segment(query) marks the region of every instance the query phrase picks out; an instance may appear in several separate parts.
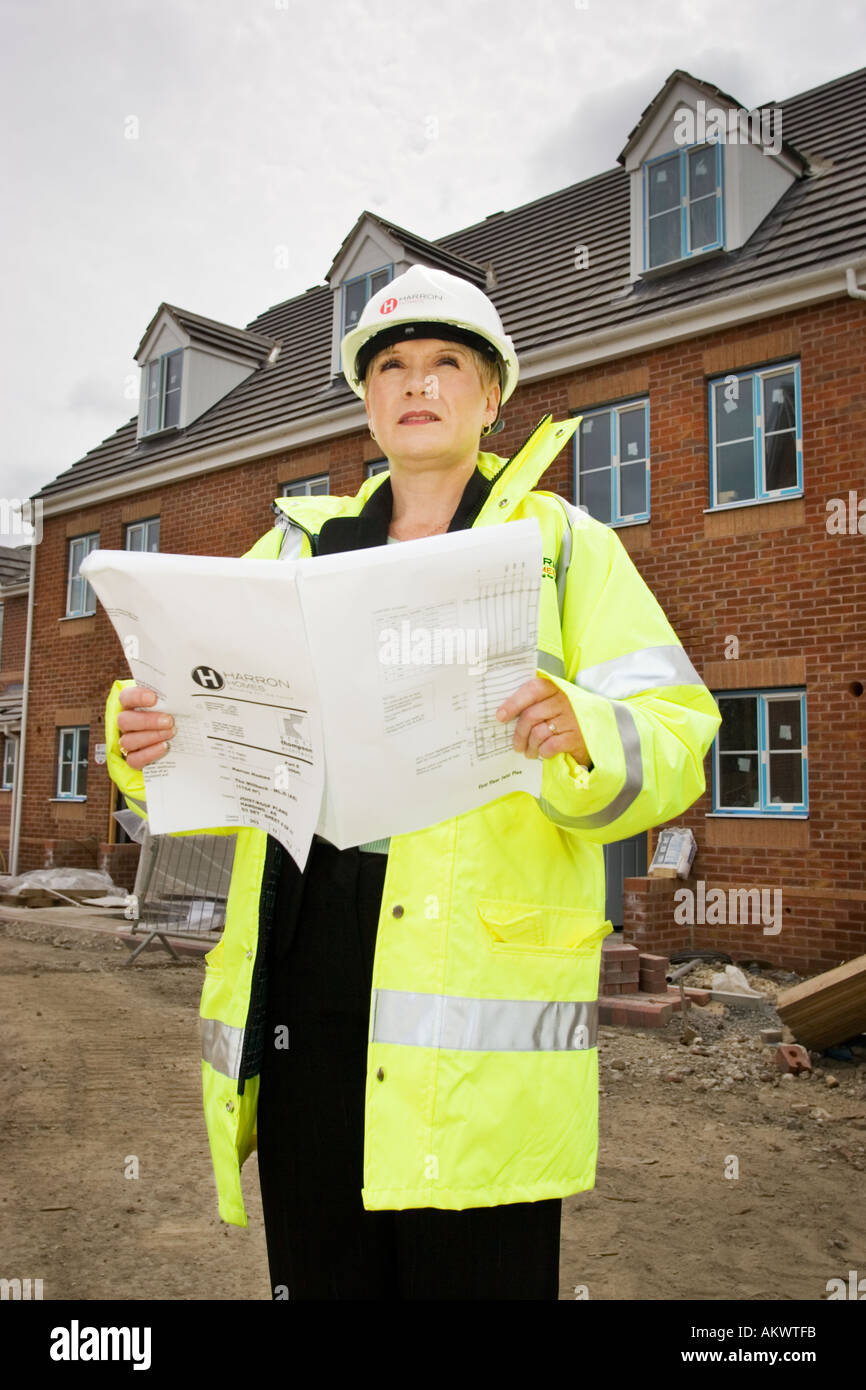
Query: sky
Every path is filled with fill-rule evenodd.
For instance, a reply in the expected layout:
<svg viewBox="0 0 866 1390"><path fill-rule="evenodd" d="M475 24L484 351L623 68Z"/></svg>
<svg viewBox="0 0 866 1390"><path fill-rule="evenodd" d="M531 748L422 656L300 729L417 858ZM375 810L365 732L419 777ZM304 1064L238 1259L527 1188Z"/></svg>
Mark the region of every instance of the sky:
<svg viewBox="0 0 866 1390"><path fill-rule="evenodd" d="M366 208L431 240L610 169L642 111L676 67L715 84L748 109L774 104L866 65L866 4L849 0L826 7L809 0L730 0L716 6L681 0L652 5L643 0L446 0L412 6L379 0L75 0L5 0L0 68L4 333L2 371L5 426L0 464L0 544L22 543L8 528L14 499L27 497L117 430L137 411L139 369L132 354L162 300L239 327L272 306L325 281L326 272L360 213Z"/></svg>

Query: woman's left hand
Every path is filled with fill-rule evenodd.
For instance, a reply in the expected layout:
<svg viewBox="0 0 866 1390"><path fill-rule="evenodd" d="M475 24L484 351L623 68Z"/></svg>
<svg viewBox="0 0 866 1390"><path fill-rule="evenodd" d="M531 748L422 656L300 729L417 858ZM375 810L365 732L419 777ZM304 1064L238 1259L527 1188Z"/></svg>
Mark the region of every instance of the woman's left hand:
<svg viewBox="0 0 866 1390"><path fill-rule="evenodd" d="M579 764L588 765L591 760L572 706L563 692L549 680L537 677L525 683L513 694L505 700L496 712L497 719L506 723L519 714L514 732L513 745L516 752L525 752L526 756L546 758L562 753L570 753Z"/></svg>

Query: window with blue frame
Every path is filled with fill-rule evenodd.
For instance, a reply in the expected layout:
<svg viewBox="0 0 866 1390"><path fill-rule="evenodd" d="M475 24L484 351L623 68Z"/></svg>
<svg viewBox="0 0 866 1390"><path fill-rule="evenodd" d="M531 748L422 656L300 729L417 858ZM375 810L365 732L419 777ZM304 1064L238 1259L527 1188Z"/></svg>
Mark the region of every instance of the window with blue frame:
<svg viewBox="0 0 866 1390"><path fill-rule="evenodd" d="M98 547L99 532L73 538L69 543L69 551L66 617L94 615L96 611L96 600L94 591L87 581L79 573L81 562L90 552Z"/></svg>
<svg viewBox="0 0 866 1390"><path fill-rule="evenodd" d="M282 495L298 497L316 495L329 495L329 475L319 475L315 477L284 484L282 488Z"/></svg>
<svg viewBox="0 0 866 1390"><path fill-rule="evenodd" d="M575 462L574 494L579 504L597 519L611 525L649 519L649 407L647 401L634 401L602 409L584 412L580 425L574 436Z"/></svg>
<svg viewBox="0 0 866 1390"><path fill-rule="evenodd" d="M89 728L86 726L63 727L58 730L58 757L57 798L66 798L82 799L86 797L86 787L89 741Z"/></svg>
<svg viewBox="0 0 866 1390"><path fill-rule="evenodd" d="M644 266L648 269L683 260L698 253L721 247L724 240L724 229L721 142L716 142L685 148L646 162L644 166Z"/></svg>
<svg viewBox="0 0 866 1390"><path fill-rule="evenodd" d="M713 745L713 811L721 814L738 815L805 815L808 810L806 716L806 696L803 690L785 689L769 691L719 692L715 694L722 720Z"/></svg>
<svg viewBox="0 0 866 1390"><path fill-rule="evenodd" d="M356 325L365 305L373 295L393 278L393 263L343 282L343 330L344 334Z"/></svg>
<svg viewBox="0 0 866 1390"><path fill-rule="evenodd" d="M163 355L147 364L143 369L144 415L142 429L143 435L178 426L180 416L183 349L177 349Z"/></svg>
<svg viewBox="0 0 866 1390"><path fill-rule="evenodd" d="M725 376L709 382L709 410L711 454L710 508L748 501L758 501L803 494L800 373L799 362L790 363Z"/></svg>
<svg viewBox="0 0 866 1390"><path fill-rule="evenodd" d="M159 539L160 521L159 517L153 517L128 525L126 531L126 549L132 551L155 553L159 552Z"/></svg>

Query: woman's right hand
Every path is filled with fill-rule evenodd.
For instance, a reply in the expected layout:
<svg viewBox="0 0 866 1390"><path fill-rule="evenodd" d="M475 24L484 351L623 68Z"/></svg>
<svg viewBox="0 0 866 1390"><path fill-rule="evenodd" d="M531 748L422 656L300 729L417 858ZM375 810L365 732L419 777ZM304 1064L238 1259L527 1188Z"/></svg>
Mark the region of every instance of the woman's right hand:
<svg viewBox="0 0 866 1390"><path fill-rule="evenodd" d="M121 738L121 750L127 753L126 761L129 767L138 770L168 752L168 739L176 733L175 721L172 716L163 711L138 710L135 706L147 706L156 704L158 697L154 691L145 687L131 686L120 690L119 699L123 708L116 719Z"/></svg>

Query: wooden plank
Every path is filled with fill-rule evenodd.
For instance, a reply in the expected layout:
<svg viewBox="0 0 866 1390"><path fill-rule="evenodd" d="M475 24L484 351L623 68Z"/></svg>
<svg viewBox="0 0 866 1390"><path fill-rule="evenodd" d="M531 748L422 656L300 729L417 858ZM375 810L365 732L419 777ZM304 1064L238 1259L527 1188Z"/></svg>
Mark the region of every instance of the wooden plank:
<svg viewBox="0 0 866 1390"><path fill-rule="evenodd" d="M778 1014L791 1029L798 1041L810 1047L826 1047L866 1031L866 954L781 992L778 997L776 1006Z"/></svg>

